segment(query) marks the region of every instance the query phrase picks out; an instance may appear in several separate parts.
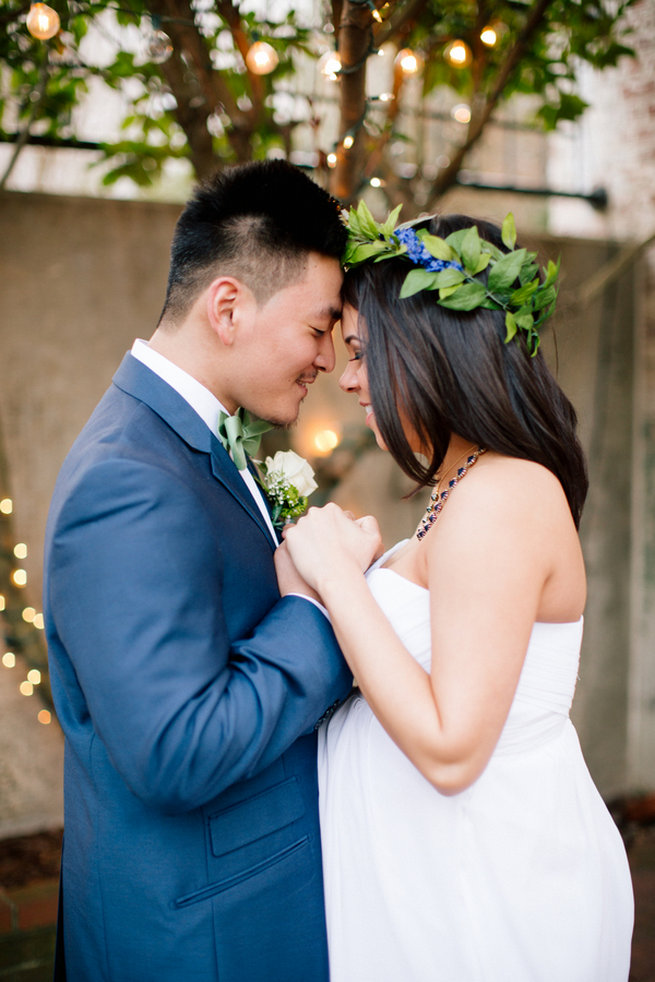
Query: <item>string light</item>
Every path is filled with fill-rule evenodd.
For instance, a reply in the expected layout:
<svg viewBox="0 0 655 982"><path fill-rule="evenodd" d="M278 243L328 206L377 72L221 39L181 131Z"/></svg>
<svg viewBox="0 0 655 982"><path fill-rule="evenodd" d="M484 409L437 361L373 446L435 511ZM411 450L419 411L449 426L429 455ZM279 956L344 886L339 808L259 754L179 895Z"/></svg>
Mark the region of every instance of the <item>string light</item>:
<svg viewBox="0 0 655 982"><path fill-rule="evenodd" d="M336 167L338 159L336 153L332 152L327 155L326 161L329 168L333 168Z"/></svg>
<svg viewBox="0 0 655 982"><path fill-rule="evenodd" d="M342 62L337 52L333 51L328 51L322 55L318 62L318 71L327 79L331 81L338 81L338 76L342 69Z"/></svg>
<svg viewBox="0 0 655 982"><path fill-rule="evenodd" d="M385 182L379 177L372 177L369 182L371 187L375 188L379 188L383 187Z"/></svg>
<svg viewBox="0 0 655 982"><path fill-rule="evenodd" d="M43 682L42 670L34 666L33 658L38 658L38 655L27 655L32 645L24 645L20 641L21 646L19 650L28 658L28 669L25 677L18 686L19 693L27 697L32 697L35 688ZM23 622L38 630L44 630L44 615L29 604L16 610L16 598L10 590L11 611L13 616L17 615L19 609ZM22 566L8 571L10 583L15 587L22 588L26 586L28 577L27 571ZM11 497L5 497L0 500L0 515L6 516L5 520L10 524L9 516L14 512L14 505ZM5 651L0 658L1 665L10 670L16 668L17 658L13 651ZM12 550L15 558L20 561L27 559L29 551L26 542L16 542ZM52 715L49 709L42 707L35 715L38 722L44 725L51 724ZM0 593L0 612L6 612L8 600L5 594ZM40 646L34 638L34 646L37 650Z"/></svg>
<svg viewBox="0 0 655 982"><path fill-rule="evenodd" d="M492 25L487 25L482 31L480 35L480 39L485 46L490 47L494 47L498 40L498 35L496 30Z"/></svg>
<svg viewBox="0 0 655 982"><path fill-rule="evenodd" d="M378 23L382 23L383 19L373 0L352 0L350 1L356 5L360 5L368 7L371 12L372 18ZM390 4L386 3L383 8L388 8Z"/></svg>
<svg viewBox="0 0 655 982"><path fill-rule="evenodd" d="M450 43L446 48L444 52L444 56L451 66L457 68L463 68L469 66L472 60L472 54L468 45L463 41L458 39Z"/></svg>
<svg viewBox="0 0 655 982"><path fill-rule="evenodd" d="M54 9L42 2L38 2L31 5L26 21L26 25L27 29L32 36L40 40L48 40L52 38L59 32L60 26L60 18L58 13Z"/></svg>
<svg viewBox="0 0 655 982"><path fill-rule="evenodd" d="M354 138L350 133L344 137L343 142L343 146L345 150L351 149L354 143Z"/></svg>
<svg viewBox="0 0 655 982"><path fill-rule="evenodd" d="M471 112L470 107L466 104L462 103L454 106L451 110L451 117L460 123L465 124L469 123L471 119Z"/></svg>
<svg viewBox="0 0 655 982"><path fill-rule="evenodd" d="M155 29L148 39L145 48L146 54L149 60L154 64L163 64L170 58L173 52L173 46L170 38L162 29Z"/></svg>
<svg viewBox="0 0 655 982"><path fill-rule="evenodd" d="M337 431L331 428L325 428L317 431L313 437L313 444L315 451L321 454L325 454L329 453L337 447L340 441L340 437Z"/></svg>
<svg viewBox="0 0 655 982"><path fill-rule="evenodd" d="M261 75L270 74L277 66L279 62L279 58L274 48L267 42L256 40L251 46L247 52L245 60L248 67L254 74Z"/></svg>
<svg viewBox="0 0 655 982"><path fill-rule="evenodd" d="M394 65L405 75L411 76L419 73L423 66L423 58L419 55L409 48L404 48L399 51L394 60Z"/></svg>

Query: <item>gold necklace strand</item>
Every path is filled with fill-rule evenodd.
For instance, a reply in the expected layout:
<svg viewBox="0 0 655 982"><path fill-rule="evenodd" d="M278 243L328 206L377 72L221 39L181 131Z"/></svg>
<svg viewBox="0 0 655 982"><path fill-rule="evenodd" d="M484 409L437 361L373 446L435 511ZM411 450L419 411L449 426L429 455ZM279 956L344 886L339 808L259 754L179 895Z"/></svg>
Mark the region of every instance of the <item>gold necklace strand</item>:
<svg viewBox="0 0 655 982"><path fill-rule="evenodd" d="M486 448L478 447L468 455L464 465L458 468L455 476L448 482L448 486L442 491L439 490L441 481L432 492L425 514L421 520L416 535L418 540L422 539L436 521L449 495L454 488L476 462L481 455L486 452ZM450 467L446 474L454 468Z"/></svg>

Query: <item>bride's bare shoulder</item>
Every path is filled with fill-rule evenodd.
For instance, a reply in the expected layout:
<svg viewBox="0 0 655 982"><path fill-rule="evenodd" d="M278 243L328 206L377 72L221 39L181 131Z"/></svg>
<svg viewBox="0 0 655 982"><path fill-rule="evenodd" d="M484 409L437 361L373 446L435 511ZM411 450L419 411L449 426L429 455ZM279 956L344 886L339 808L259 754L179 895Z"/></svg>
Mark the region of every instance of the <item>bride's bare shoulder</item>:
<svg viewBox="0 0 655 982"><path fill-rule="evenodd" d="M563 488L558 478L546 467L534 461L488 452L478 460L470 475L465 476L453 497L452 512L473 509L480 514L480 518L494 514L511 512L516 520L522 515L532 523L540 514L542 518L570 517L570 512Z"/></svg>

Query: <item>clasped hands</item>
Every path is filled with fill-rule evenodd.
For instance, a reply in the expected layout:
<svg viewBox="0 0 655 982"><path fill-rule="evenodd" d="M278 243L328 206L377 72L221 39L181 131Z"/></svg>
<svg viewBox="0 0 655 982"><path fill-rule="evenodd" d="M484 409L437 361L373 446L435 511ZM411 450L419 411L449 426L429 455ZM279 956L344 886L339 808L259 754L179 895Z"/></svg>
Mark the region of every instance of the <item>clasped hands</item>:
<svg viewBox="0 0 655 982"><path fill-rule="evenodd" d="M377 520L371 515L356 519L333 502L320 508L312 507L296 524L286 526L283 531L283 542L275 552L275 565L281 595L298 593L322 600L322 586L328 578L336 579L348 569L356 568L363 573L383 552L380 530Z"/></svg>

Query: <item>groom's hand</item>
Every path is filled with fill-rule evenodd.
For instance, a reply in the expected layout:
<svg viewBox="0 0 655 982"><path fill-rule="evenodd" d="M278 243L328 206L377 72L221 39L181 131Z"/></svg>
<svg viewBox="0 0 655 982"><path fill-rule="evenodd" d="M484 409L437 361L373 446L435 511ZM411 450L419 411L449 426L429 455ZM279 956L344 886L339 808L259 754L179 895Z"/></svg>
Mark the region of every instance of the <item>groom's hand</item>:
<svg viewBox="0 0 655 982"><path fill-rule="evenodd" d="M300 575L291 558L287 545L284 541L274 553L274 560L280 594L282 596L293 594L305 596L316 600L320 599L317 594Z"/></svg>

